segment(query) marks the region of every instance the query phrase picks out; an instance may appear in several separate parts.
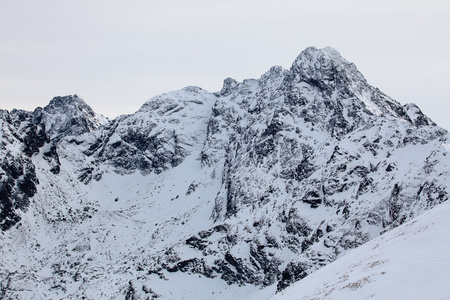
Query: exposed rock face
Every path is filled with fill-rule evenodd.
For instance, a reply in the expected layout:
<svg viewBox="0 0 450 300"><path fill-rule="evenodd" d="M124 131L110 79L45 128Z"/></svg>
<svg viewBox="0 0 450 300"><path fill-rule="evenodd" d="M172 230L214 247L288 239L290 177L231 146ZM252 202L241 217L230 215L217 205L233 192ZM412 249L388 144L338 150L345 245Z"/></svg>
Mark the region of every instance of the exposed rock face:
<svg viewBox="0 0 450 300"><path fill-rule="evenodd" d="M418 199L422 193L421 185L439 185L442 189L431 202L436 203L448 200L448 185L439 178L439 167L431 177L428 173L429 159L423 153L418 167L395 168L397 172L389 172L398 161L404 161L403 153L415 145L436 144L440 156L446 155L445 150L439 146L446 138L446 132L437 126L414 105L403 106L369 85L353 64L347 63L334 49L319 50L310 47L297 58L289 71L274 68L257 81L245 81L217 101L208 131L209 135L201 157L206 161L224 163L222 186L217 196L213 216L215 220L226 222L231 218L242 219L251 214L259 225L252 228L253 236L264 236L248 243L250 248L266 246L270 237L275 240L274 244L287 246L290 252L297 253L302 272L307 274L322 264L334 259L341 252L366 242L379 227L387 230L402 223L419 213L424 203ZM283 288L290 280L300 279L295 276L286 276L294 268L292 264L282 272L279 288ZM276 267L272 279L264 282L247 276L246 282L272 284L280 275ZM247 262L252 274L267 274L251 264L255 259L251 251ZM312 219L299 216L310 214L307 207L319 210ZM287 255L282 247L277 247L281 258ZM292 218L301 220L299 225L292 222ZM246 236L238 229L237 236ZM391 190L390 194L382 190Z"/></svg>
<svg viewBox="0 0 450 300"><path fill-rule="evenodd" d="M33 112L14 110L10 112L1 111L1 160L0 216L1 229L6 230L21 220L17 210L26 210L29 204L29 198L33 197L37 190L36 185L39 183L31 157L41 151L43 152L43 158L48 162L50 171L57 175L61 169L56 145L61 138L68 136L77 135L91 131L107 120L94 113L90 107L77 95L62 97L55 97L44 109L38 108Z"/></svg>
<svg viewBox="0 0 450 300"><path fill-rule="evenodd" d="M1 111L0 121L1 139L0 151L1 157L0 168L0 229L7 230L21 219L16 210L28 208L30 198L36 193L36 186L39 182L36 176L35 167L30 158L34 154L39 152L39 148L43 146L47 139L44 128L34 123L32 114L24 111L14 110L10 113L6 111Z"/></svg>
<svg viewBox="0 0 450 300"><path fill-rule="evenodd" d="M355 66L344 59L333 48L317 49L311 47L302 52L289 70L274 66L258 80L248 79L241 82L228 78L220 92L212 94L197 87L191 87L152 98L135 113L108 121L97 115L77 96L55 97L47 107L32 112L2 112L2 153L1 218L2 230L8 230L20 220L22 211L29 208L34 215L24 218L31 231L44 226L48 232L58 232L58 242L38 247L36 256L43 257L39 263L19 267L9 261L3 265L22 274L34 274L30 269L40 269L56 256L58 262L52 265L52 283L74 291L72 297L106 297L106 294L91 295L93 287L100 279L112 288L102 291L111 297L121 293L129 298L163 297L157 286L179 274L218 278L235 285L275 286L280 290L334 260L340 253L359 246L374 237L413 218L422 212L448 199L450 162L448 133L430 120L413 103L403 106L367 83ZM23 284L30 275L15 276L8 273L8 279ZM37 236L23 243L29 247L43 244ZM66 277L83 280L82 288L74 288L75 283L67 283ZM11 242L3 253L22 248ZM40 280L39 289L48 289L46 280ZM113 278L103 274L123 274ZM15 228L5 232L13 236Z"/></svg>
<svg viewBox="0 0 450 300"><path fill-rule="evenodd" d="M69 95L71 96L57 97L53 98L47 106L43 109L39 108L34 111L34 117L37 123L41 123L45 126L47 135L49 136L52 141L58 141L62 138L68 136L76 136L88 132L90 132L106 122L106 118L100 115L95 114L91 107L86 104L83 99L82 99L76 95Z"/></svg>
<svg viewBox="0 0 450 300"><path fill-rule="evenodd" d="M106 164L112 166L116 172L122 174L131 173L137 170L144 174L155 173L160 173L169 168L178 166L187 155L191 153L194 145L202 143L205 138L205 133L201 125L206 122L216 97L198 87L187 87L180 91L170 93L155 97L149 100L133 115L119 117L91 134L80 136L68 141L67 147L76 152L80 149L86 158L84 167L79 178L87 184L92 177L101 179L101 165Z"/></svg>

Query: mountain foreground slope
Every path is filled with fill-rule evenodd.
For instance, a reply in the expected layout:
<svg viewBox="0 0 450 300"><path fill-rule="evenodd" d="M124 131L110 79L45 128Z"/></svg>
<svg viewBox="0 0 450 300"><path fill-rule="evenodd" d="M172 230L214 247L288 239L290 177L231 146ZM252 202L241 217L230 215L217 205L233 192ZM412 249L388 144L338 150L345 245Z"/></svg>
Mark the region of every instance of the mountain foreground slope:
<svg viewBox="0 0 450 300"><path fill-rule="evenodd" d="M448 199L450 180L449 135L412 104L402 105L368 84L360 72L331 48L317 49L312 47L302 51L289 70L274 66L259 79L249 79L239 82L227 77L220 92L210 93L198 87L190 87L151 98L136 113L109 120L96 113L77 95L54 98L47 107L30 112L16 110L1 112L0 125L1 132L0 225L2 231L0 253L1 297L17 299L182 299L244 299L278 292L333 261L344 253L410 220Z"/></svg>
<svg viewBox="0 0 450 300"><path fill-rule="evenodd" d="M450 203L446 202L383 235L372 240L356 249L349 251L345 255L273 297L271 300L308 299L360 299L450 299L450 287L448 283L450 276L450 261L447 256L450 251Z"/></svg>

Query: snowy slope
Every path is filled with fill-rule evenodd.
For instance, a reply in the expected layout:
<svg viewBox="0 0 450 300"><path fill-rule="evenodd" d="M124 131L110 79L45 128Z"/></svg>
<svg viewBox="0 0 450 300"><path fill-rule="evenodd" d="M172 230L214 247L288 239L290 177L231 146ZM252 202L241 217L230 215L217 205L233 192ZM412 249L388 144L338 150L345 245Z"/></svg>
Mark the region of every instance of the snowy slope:
<svg viewBox="0 0 450 300"><path fill-rule="evenodd" d="M414 105L402 105L368 84L360 72L332 48L318 49L311 47L302 52L288 71L275 66L258 79L248 79L240 82L227 78L220 92L210 93L197 87L190 87L151 98L136 113L107 120L97 114L78 96L55 97L47 107L30 112L1 111L0 183L0 224L2 228L0 248L0 267L1 297L17 299L141 299L156 297L164 299L264 299L309 275L347 252L412 219L448 199L450 178L449 134L430 120Z"/></svg>
<svg viewBox="0 0 450 300"><path fill-rule="evenodd" d="M422 215L347 253L333 262L271 298L272 300L331 299L412 299L450 299L450 261L448 257L450 250L450 203L447 202L439 205Z"/></svg>

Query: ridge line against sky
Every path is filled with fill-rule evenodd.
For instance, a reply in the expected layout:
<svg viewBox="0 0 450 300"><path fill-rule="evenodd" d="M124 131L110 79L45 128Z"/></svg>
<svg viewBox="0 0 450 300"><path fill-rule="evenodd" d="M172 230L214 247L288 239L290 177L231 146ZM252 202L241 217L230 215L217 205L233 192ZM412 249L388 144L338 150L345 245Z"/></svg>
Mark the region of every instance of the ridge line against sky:
<svg viewBox="0 0 450 300"><path fill-rule="evenodd" d="M321 0L309 3L290 0L270 1L237 1L217 2L201 0L179 1L105 1L7 0L0 1L0 109L19 108L29 110L46 105L55 96L78 94L97 112L111 117L134 112L151 97L190 85L195 85L212 92L220 90L224 78L231 77L241 81L246 78L258 78L276 64L288 69L299 53L310 45L320 48L331 46L338 50L344 58L355 64L371 85L375 86L402 104L415 103L440 126L450 129L450 119L447 115L450 110L450 60L448 54L450 43L450 2L438 0L422 1L393 1Z"/></svg>

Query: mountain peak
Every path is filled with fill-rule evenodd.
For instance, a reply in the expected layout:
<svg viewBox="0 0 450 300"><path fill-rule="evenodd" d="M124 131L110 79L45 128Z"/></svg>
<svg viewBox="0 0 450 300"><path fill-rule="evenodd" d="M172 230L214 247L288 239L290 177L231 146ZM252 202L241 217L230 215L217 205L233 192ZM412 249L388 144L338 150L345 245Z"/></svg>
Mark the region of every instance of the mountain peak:
<svg viewBox="0 0 450 300"><path fill-rule="evenodd" d="M365 81L363 75L357 70L356 66L342 57L338 51L331 47L320 49L313 47L309 47L302 51L295 60L290 70L301 75L302 78L323 81L323 80L327 81L334 80L337 74L343 75L348 78L351 77L355 81Z"/></svg>
<svg viewBox="0 0 450 300"><path fill-rule="evenodd" d="M220 92L220 95L223 96L227 96L231 94L236 88L238 86L238 82L234 79L229 77L224 80L223 86Z"/></svg>
<svg viewBox="0 0 450 300"><path fill-rule="evenodd" d="M46 132L52 140L58 140L67 135L80 134L91 131L100 125L105 123L108 119L103 116L95 113L91 107L80 97L75 94L73 95L61 96L57 96L52 99L47 106L43 108L39 108L34 111L34 115L38 122L43 122L46 128Z"/></svg>
<svg viewBox="0 0 450 300"><path fill-rule="evenodd" d="M80 97L76 94L71 95L63 96L58 96L54 97L44 109L47 113L53 113L58 112L66 114L67 113L72 114L77 112L75 111L85 111L88 115L94 116L95 114L91 107Z"/></svg>
<svg viewBox="0 0 450 300"><path fill-rule="evenodd" d="M333 48L329 47L322 49L318 49L314 47L309 47L300 53L294 62L290 70L291 73L289 77L288 86L290 88L294 87L294 93L291 98L301 97L307 93L297 93L296 89L308 87L315 91L316 95L309 102L314 101L315 102L319 99L327 99L333 102L339 102L338 107L346 107L351 110L351 113L344 114L338 112L342 120L350 121L348 119L360 120L364 119L366 123L373 116L379 116L384 115L402 119L408 122L412 122L402 105L393 99L383 93L376 88L370 85L354 64L349 62L339 54L339 52ZM309 101L300 101L300 103L306 103ZM331 127L335 128L334 121ZM357 111L352 108L358 108Z"/></svg>
<svg viewBox="0 0 450 300"><path fill-rule="evenodd" d="M338 62L344 62L348 63L340 54L337 50L331 47L326 47L321 49L311 46L302 51L295 60L293 65L297 65L303 62L314 63L326 60Z"/></svg>

